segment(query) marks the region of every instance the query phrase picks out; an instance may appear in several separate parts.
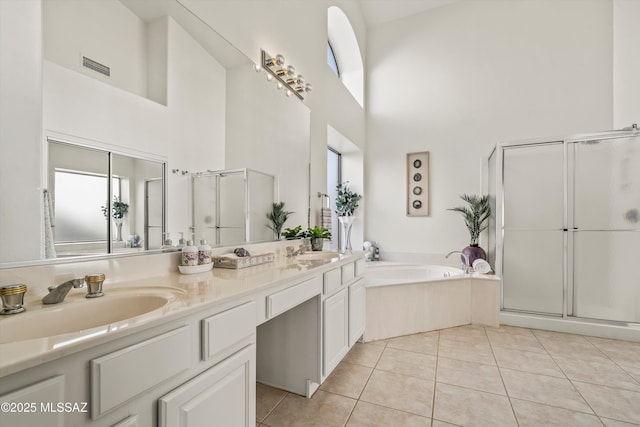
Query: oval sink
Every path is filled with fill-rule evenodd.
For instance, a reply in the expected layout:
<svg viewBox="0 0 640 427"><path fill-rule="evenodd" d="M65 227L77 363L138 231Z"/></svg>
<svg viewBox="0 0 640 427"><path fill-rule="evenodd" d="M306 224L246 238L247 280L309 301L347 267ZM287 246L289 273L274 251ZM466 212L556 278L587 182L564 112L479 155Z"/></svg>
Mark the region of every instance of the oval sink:
<svg viewBox="0 0 640 427"><path fill-rule="evenodd" d="M104 297L91 299L84 298L84 293L71 291L63 303L52 305L45 305L38 303L27 305L27 311L19 314L4 317L0 319L0 344L54 336L81 331L125 321L160 309L183 294L183 290L175 288L151 287L138 287L134 288L123 288L105 289Z"/></svg>
<svg viewBox="0 0 640 427"><path fill-rule="evenodd" d="M295 257L299 260L329 260L333 258L338 258L339 256L338 252L324 251L318 251L316 252L306 252L298 255Z"/></svg>

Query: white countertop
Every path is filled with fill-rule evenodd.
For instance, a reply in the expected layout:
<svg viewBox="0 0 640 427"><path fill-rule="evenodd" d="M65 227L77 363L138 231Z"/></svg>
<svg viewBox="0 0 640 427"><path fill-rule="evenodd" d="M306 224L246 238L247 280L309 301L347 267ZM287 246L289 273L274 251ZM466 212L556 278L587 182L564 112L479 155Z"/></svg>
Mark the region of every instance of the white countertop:
<svg viewBox="0 0 640 427"><path fill-rule="evenodd" d="M251 296L268 289L303 277L310 272L320 273L350 261L363 254L359 252L349 256L342 256L328 260L301 261L278 254L274 262L238 270L215 268L208 272L189 275L183 275L177 272L162 273L163 269L158 267L159 275L127 280L122 277L117 281L110 281L108 275L103 288L105 294L104 298L109 298L109 291L126 292L125 288L164 287L181 290L173 293L177 296L161 308L142 315L115 323L51 337L25 340L0 344L0 377L5 376L128 335L154 327L205 308L209 308ZM92 300L84 300L85 289L71 289L64 302L50 306L45 306L40 302L42 295L34 294L24 300L27 311L50 310L54 307L73 309L73 304L89 304ZM25 313L0 317L0 331L2 322L12 318L16 321ZM83 319L76 319L80 324Z"/></svg>

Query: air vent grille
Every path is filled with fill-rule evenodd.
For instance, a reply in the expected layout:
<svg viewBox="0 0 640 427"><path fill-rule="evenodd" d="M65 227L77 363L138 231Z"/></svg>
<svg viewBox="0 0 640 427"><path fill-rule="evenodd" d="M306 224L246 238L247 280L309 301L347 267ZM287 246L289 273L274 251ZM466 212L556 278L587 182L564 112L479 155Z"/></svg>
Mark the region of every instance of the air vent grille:
<svg viewBox="0 0 640 427"><path fill-rule="evenodd" d="M84 56L82 56L82 65L87 68L102 74L108 77L110 77L110 67L109 67L91 59Z"/></svg>

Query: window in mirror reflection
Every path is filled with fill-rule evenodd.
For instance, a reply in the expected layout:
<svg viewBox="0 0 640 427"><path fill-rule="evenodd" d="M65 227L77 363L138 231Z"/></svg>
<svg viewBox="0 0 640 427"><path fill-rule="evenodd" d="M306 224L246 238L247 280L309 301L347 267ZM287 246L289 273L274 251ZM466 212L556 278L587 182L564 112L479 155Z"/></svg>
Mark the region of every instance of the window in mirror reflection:
<svg viewBox="0 0 640 427"><path fill-rule="evenodd" d="M341 236L340 237L339 223L336 212L335 201L337 197L337 186L341 183L342 167L341 154L330 147L327 152L327 193L330 198L330 204L332 219L331 223L332 227L331 232L334 237L330 242L330 246L331 250L338 250Z"/></svg>
<svg viewBox="0 0 640 427"><path fill-rule="evenodd" d="M333 49L330 42L328 40L327 45L327 61L329 66L335 74L339 77L340 77L340 72L336 58Z"/></svg>
<svg viewBox="0 0 640 427"><path fill-rule="evenodd" d="M93 174L85 172L55 169L55 213L56 223L54 236L56 243L83 242L94 242L105 241L105 235L107 228L102 208L106 203L104 196L108 191L106 175ZM114 197L120 198L120 177L112 177L112 187Z"/></svg>

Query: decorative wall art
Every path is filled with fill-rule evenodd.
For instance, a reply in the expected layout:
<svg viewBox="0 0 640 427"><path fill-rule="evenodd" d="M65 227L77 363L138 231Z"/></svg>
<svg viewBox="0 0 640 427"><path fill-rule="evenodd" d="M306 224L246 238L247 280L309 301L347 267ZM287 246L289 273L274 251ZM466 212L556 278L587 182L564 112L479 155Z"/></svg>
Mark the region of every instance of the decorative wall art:
<svg viewBox="0 0 640 427"><path fill-rule="evenodd" d="M428 200L429 190L429 152L423 152L407 153L407 216L429 216L429 211Z"/></svg>

